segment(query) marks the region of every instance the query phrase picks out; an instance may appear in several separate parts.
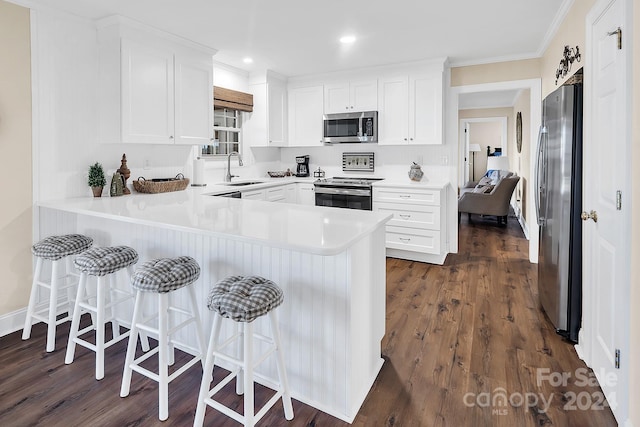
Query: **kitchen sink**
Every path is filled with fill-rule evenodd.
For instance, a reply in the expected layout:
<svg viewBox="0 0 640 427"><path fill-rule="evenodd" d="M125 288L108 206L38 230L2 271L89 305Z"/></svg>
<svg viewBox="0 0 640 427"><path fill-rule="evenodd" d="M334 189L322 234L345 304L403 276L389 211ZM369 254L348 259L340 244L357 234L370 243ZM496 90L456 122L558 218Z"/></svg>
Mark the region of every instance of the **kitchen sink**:
<svg viewBox="0 0 640 427"><path fill-rule="evenodd" d="M223 185L230 186L244 186L248 185L261 184L265 182L261 181L246 181L244 182L226 183Z"/></svg>

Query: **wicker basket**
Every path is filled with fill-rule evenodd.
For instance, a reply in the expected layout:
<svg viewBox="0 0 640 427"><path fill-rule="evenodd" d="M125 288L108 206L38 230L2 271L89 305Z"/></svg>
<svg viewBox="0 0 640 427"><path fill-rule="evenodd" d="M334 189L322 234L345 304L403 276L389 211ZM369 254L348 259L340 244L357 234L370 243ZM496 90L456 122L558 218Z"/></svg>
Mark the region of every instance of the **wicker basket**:
<svg viewBox="0 0 640 427"><path fill-rule="evenodd" d="M144 177L139 177L137 181L133 181L133 186L136 191L142 193L149 193L151 194L178 191L182 191L187 187L190 181L181 174L178 174L175 178L159 181L146 180Z"/></svg>

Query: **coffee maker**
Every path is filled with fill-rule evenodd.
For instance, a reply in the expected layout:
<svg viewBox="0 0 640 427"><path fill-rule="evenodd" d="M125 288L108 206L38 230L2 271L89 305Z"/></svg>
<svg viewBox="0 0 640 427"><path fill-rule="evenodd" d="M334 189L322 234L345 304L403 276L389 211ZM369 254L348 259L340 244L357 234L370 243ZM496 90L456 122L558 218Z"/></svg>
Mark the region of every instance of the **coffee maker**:
<svg viewBox="0 0 640 427"><path fill-rule="evenodd" d="M306 155L302 156L297 156L296 159L297 168L296 171L296 176L299 177L308 177L309 175L309 155Z"/></svg>

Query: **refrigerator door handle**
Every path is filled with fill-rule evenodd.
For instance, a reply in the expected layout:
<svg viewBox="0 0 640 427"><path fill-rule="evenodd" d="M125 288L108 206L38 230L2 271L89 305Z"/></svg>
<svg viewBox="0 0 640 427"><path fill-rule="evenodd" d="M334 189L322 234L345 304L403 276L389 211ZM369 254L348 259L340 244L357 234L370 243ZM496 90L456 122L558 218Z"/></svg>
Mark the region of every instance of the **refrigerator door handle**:
<svg viewBox="0 0 640 427"><path fill-rule="evenodd" d="M538 225L544 225L544 220L540 208L541 200L540 200L543 189L544 191L542 177L541 175L542 169L541 161L545 160L543 154L544 147L543 138L548 135L548 131L545 125L541 125L539 131L538 136L536 157L535 180L536 185L535 200L535 204L537 217L538 221Z"/></svg>

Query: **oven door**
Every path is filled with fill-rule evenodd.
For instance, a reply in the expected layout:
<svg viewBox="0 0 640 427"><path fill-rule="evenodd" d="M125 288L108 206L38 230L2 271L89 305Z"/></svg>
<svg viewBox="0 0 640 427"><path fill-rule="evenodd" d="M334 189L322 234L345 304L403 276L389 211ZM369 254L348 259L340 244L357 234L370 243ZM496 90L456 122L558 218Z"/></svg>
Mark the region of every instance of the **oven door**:
<svg viewBox="0 0 640 427"><path fill-rule="evenodd" d="M325 206L364 210L372 210L372 202L371 191L368 189L357 189L333 187L327 187L315 186L315 206Z"/></svg>

